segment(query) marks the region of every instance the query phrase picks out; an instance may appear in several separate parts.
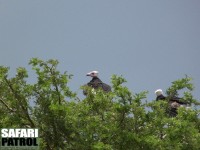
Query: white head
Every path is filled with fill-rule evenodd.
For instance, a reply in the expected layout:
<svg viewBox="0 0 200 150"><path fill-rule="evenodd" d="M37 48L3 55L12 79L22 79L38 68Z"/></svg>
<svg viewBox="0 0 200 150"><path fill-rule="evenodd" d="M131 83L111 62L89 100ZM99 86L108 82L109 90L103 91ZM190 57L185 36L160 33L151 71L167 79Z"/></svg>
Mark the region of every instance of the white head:
<svg viewBox="0 0 200 150"><path fill-rule="evenodd" d="M162 89L157 89L155 92L156 95L158 96L163 94L163 93Z"/></svg>
<svg viewBox="0 0 200 150"><path fill-rule="evenodd" d="M88 73L85 75L93 77L97 77L99 72L97 71L92 71Z"/></svg>

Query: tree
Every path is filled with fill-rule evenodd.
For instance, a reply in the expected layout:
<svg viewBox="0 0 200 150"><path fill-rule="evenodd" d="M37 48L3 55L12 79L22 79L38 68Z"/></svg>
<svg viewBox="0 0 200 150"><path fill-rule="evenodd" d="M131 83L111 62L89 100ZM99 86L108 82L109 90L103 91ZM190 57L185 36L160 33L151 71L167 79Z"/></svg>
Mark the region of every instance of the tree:
<svg viewBox="0 0 200 150"><path fill-rule="evenodd" d="M183 100L192 104L192 109L187 109L181 106L178 110L178 115L175 117L169 117L166 112L168 105L167 101L147 101L147 91L143 91L139 93L133 93L123 84L127 81L121 76L113 75L111 79L112 85L112 92L106 94L100 89L94 93L91 88L87 89L88 93L86 98L82 100L78 99L75 93L70 90L67 83L71 80L72 75L66 72L62 73L57 70L58 60L52 60L44 61L37 58L32 58L29 63L36 74L37 78L36 83L32 84L28 83L28 74L26 69L21 67L17 69L16 77L9 78L8 74L9 68L2 66L0 68L0 128L39 128L40 136L40 149L54 150L55 149L75 149L114 150L132 149L136 150L147 149L156 149L160 150L167 149L200 149L200 125L199 110L196 106L199 102L194 99L191 93L193 86L191 83L191 78L187 77L173 82L166 92L169 96L178 94L180 90L185 90Z"/></svg>

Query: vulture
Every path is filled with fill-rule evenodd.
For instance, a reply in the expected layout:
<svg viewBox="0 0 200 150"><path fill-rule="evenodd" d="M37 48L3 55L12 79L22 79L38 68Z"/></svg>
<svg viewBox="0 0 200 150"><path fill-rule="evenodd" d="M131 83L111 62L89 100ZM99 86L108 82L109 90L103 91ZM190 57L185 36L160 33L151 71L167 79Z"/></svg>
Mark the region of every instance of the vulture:
<svg viewBox="0 0 200 150"><path fill-rule="evenodd" d="M181 98L177 97L173 96L175 97L170 98L169 101L169 108L170 106L169 111L169 115L173 117L175 117L177 115L177 111L178 107L182 106L186 106L188 104L186 103L181 101ZM155 93L157 97L156 96L156 101L161 100L165 100L168 98L164 96L163 93L162 89L159 89L155 91Z"/></svg>
<svg viewBox="0 0 200 150"><path fill-rule="evenodd" d="M92 77L92 80L85 85L88 86L89 86L93 88L94 89L93 92L96 88L97 89L101 88L105 93L106 91L106 93L111 91L111 86L107 85L109 84L104 83L99 79L98 74L100 72L96 71L92 71L88 73L87 72L86 76ZM83 90L83 94L86 95L87 95L87 91Z"/></svg>
<svg viewBox="0 0 200 150"><path fill-rule="evenodd" d="M166 98L163 94L162 90L160 89L159 89L155 91L156 96L157 95L156 99L157 101L160 100L165 100Z"/></svg>

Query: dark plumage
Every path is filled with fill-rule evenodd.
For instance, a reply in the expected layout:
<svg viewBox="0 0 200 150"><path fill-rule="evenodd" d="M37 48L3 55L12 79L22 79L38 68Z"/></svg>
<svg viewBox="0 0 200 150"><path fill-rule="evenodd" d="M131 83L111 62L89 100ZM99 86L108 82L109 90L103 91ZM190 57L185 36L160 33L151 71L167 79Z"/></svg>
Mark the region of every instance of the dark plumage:
<svg viewBox="0 0 200 150"><path fill-rule="evenodd" d="M99 88L99 86L100 88L102 83L104 83L97 77L93 77L91 81L87 83L87 85L93 87L95 89Z"/></svg>
<svg viewBox="0 0 200 150"><path fill-rule="evenodd" d="M159 100L165 100L167 98L161 94L162 95L158 95L156 98L157 102Z"/></svg>

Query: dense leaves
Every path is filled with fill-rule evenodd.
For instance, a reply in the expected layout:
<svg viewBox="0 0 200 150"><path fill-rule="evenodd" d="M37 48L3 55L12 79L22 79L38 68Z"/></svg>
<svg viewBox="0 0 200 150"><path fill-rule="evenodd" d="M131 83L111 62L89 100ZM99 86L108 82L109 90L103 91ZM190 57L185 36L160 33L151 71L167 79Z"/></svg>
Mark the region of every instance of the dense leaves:
<svg viewBox="0 0 200 150"><path fill-rule="evenodd" d="M167 101L163 101L147 100L147 91L143 91L139 93L133 93L123 84L127 81L121 76L113 75L111 79L112 87L112 92L106 93L100 90L87 89L88 93L86 98L82 100L76 97L76 94L69 89L68 84L72 76L66 72L62 73L57 70L58 60L52 60L44 61L37 58L32 58L29 63L36 74L37 78L36 83L31 84L27 82L29 77L26 69L21 67L16 70L16 76L11 78L8 77L9 68L2 66L0 68L0 128L39 128L40 134L40 149L54 150L55 149L64 149L87 150L91 149L98 150L122 150L126 149L131 150L136 150L147 149L151 150L191 149L196 150L200 149L200 127L199 110L195 107L198 101L194 99L191 93L193 86L191 83L191 78L187 77L173 82L166 92L169 96L178 96L180 90L184 91L183 100L191 104L191 108L181 107L178 110L178 115L175 117L170 117L165 113L168 106Z"/></svg>

